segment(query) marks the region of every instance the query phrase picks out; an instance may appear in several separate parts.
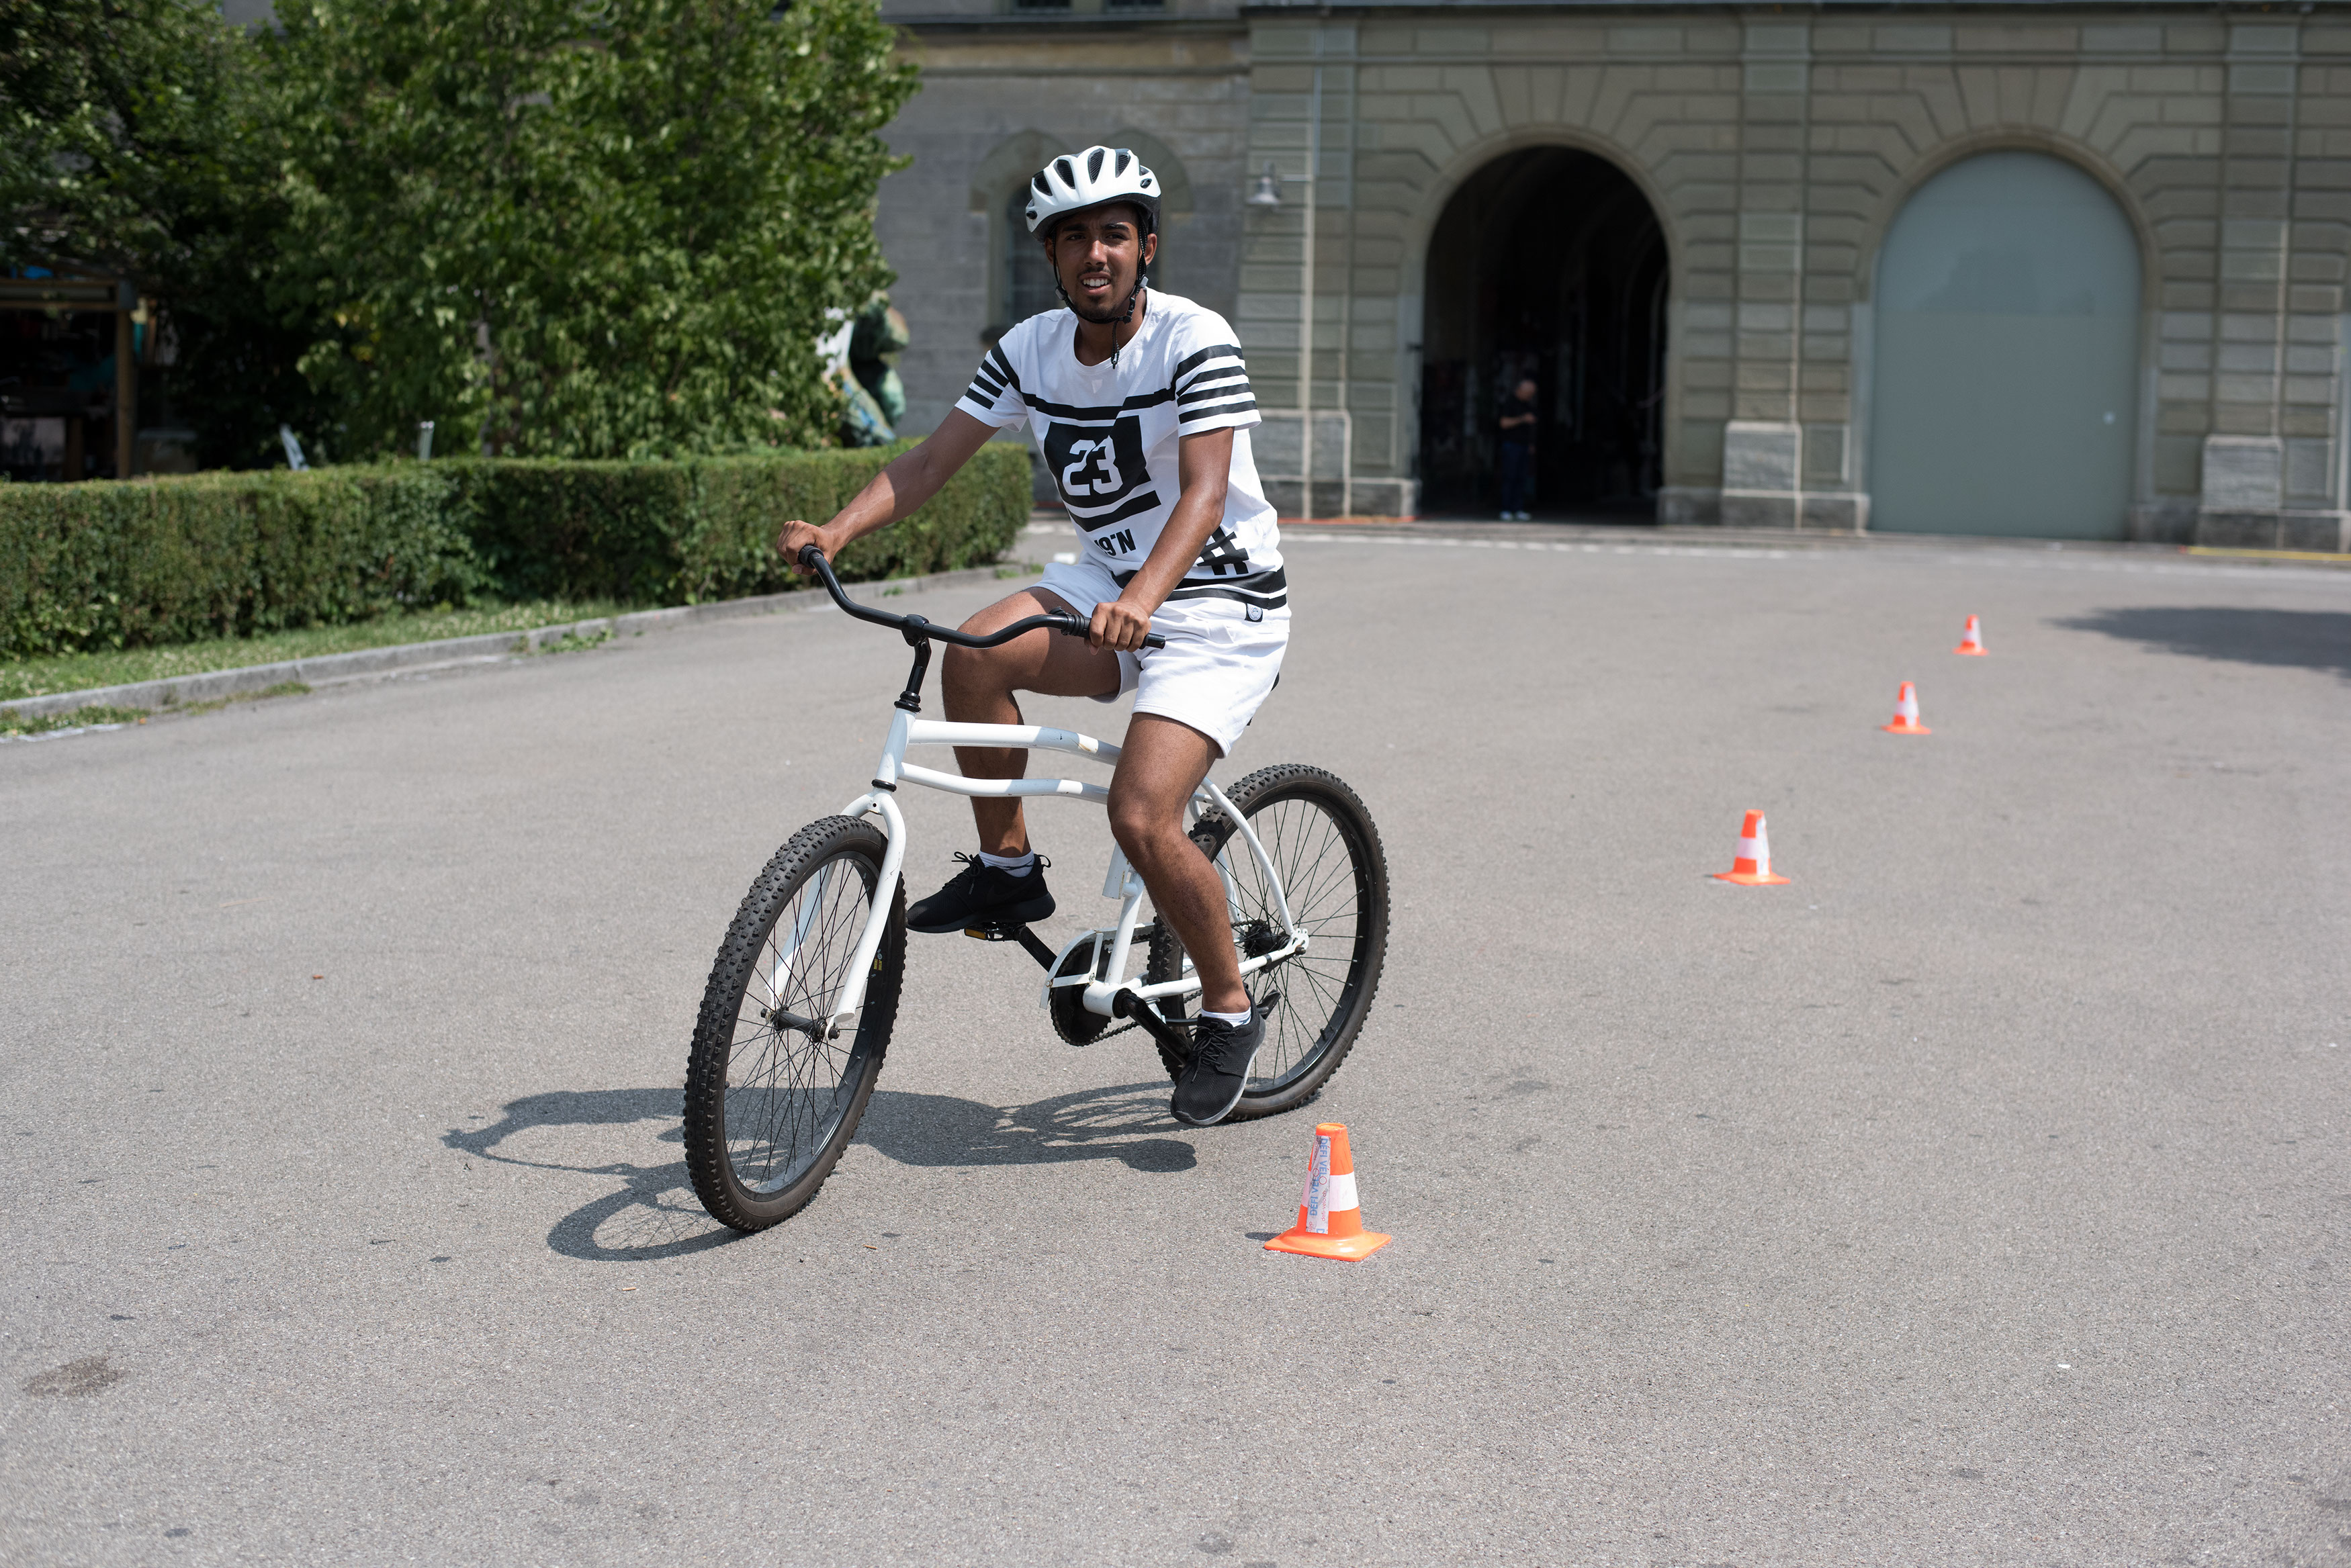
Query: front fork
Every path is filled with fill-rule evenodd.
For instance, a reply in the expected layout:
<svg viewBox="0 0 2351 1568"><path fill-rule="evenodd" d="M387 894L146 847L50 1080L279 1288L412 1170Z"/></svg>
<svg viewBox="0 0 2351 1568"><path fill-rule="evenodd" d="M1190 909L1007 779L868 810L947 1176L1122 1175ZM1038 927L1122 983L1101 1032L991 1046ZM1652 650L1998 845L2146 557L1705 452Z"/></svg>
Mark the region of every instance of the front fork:
<svg viewBox="0 0 2351 1568"><path fill-rule="evenodd" d="M882 816L885 841L885 850L871 912L853 955L847 983L824 1029L829 1039L850 1016L860 1011L876 961L903 869L905 833L904 819L889 791L874 790L851 803L841 814L856 819L873 813Z"/></svg>

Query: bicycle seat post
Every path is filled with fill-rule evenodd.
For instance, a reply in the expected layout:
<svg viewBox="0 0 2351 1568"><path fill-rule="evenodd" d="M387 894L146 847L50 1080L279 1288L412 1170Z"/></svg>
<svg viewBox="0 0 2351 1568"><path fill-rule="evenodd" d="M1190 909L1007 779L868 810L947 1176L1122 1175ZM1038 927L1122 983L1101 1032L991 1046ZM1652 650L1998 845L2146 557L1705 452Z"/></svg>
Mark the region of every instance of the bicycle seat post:
<svg viewBox="0 0 2351 1568"><path fill-rule="evenodd" d="M905 641L915 652L906 686L895 701L894 706L911 714L921 711L920 692L931 657L931 644L927 632L929 624L925 617L914 615L907 618L902 632Z"/></svg>

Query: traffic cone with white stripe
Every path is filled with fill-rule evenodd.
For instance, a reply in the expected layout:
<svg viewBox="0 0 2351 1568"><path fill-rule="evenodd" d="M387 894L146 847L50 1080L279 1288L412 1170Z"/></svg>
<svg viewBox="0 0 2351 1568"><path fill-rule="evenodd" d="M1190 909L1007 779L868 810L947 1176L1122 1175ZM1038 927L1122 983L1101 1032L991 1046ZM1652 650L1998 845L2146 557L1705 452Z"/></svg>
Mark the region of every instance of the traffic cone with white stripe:
<svg viewBox="0 0 2351 1568"><path fill-rule="evenodd" d="M1972 656L1988 656L1988 650L1982 643L1978 617L1970 613L1967 618L1962 642L1953 650L1956 654Z"/></svg>
<svg viewBox="0 0 2351 1568"><path fill-rule="evenodd" d="M1750 809L1745 815L1732 871L1710 874L1714 878L1745 886L1784 885L1791 879L1771 873L1764 812Z"/></svg>
<svg viewBox="0 0 2351 1568"><path fill-rule="evenodd" d="M1881 727L1885 732L1901 734L1927 735L1932 731L1919 722L1919 710L1914 684L1906 680L1900 684L1896 712L1892 722Z"/></svg>
<svg viewBox="0 0 2351 1568"><path fill-rule="evenodd" d="M1264 1249L1345 1261L1362 1261L1392 1239L1389 1235L1366 1231L1363 1228L1346 1130L1343 1124L1317 1125L1297 1221L1291 1230L1265 1242Z"/></svg>

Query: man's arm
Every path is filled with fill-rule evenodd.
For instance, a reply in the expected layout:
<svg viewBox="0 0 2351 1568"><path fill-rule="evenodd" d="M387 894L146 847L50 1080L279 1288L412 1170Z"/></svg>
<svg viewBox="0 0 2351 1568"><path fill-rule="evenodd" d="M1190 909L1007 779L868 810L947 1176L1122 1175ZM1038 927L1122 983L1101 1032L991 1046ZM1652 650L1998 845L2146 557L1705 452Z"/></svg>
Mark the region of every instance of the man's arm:
<svg viewBox="0 0 2351 1568"><path fill-rule="evenodd" d="M777 541L778 550L792 562L806 545L817 544L828 559L834 559L849 544L912 513L930 499L996 433L992 428L959 410L951 410L937 429L914 448L893 460L821 529L798 519L786 523Z"/></svg>
<svg viewBox="0 0 2351 1568"><path fill-rule="evenodd" d="M1179 498L1147 559L1116 599L1097 605L1088 637L1092 647L1125 651L1139 649L1150 628L1150 617L1176 589L1221 522L1225 508L1233 446L1233 429L1227 427L1179 439Z"/></svg>

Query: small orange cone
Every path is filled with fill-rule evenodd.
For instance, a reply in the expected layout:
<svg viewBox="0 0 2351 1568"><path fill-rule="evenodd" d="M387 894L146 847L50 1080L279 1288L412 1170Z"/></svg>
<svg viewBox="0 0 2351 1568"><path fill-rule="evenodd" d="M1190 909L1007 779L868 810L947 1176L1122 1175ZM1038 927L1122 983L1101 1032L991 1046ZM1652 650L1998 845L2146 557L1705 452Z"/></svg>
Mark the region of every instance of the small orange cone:
<svg viewBox="0 0 2351 1568"><path fill-rule="evenodd" d="M1771 873L1764 813L1759 809L1746 812L1732 870L1729 872L1710 874L1714 878L1745 886L1786 885L1791 879Z"/></svg>
<svg viewBox="0 0 2351 1568"><path fill-rule="evenodd" d="M1345 1261L1362 1261L1392 1239L1389 1235L1366 1231L1363 1229L1345 1126L1327 1123L1317 1125L1297 1221L1291 1230L1264 1243L1264 1249Z"/></svg>
<svg viewBox="0 0 2351 1568"><path fill-rule="evenodd" d="M1931 730L1919 722L1919 711L1914 683L1906 681L1900 685L1896 712L1893 721L1880 729L1892 733L1923 735L1932 733Z"/></svg>
<svg viewBox="0 0 2351 1568"><path fill-rule="evenodd" d="M1988 650L1982 643L1978 616L1970 614L1967 618L1962 642L1952 650L1957 654L1973 656L1988 656Z"/></svg>

